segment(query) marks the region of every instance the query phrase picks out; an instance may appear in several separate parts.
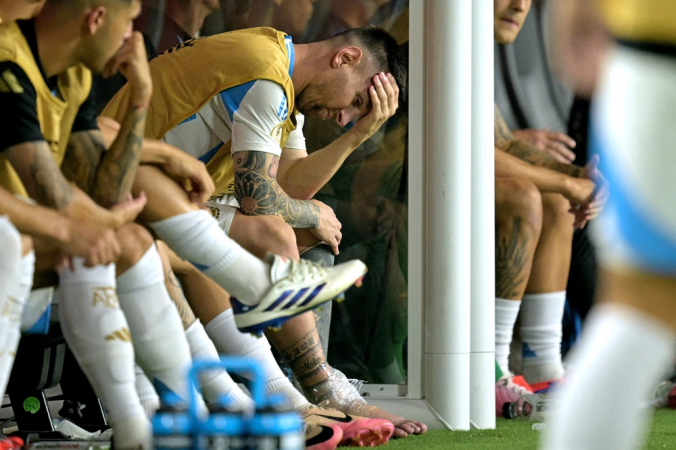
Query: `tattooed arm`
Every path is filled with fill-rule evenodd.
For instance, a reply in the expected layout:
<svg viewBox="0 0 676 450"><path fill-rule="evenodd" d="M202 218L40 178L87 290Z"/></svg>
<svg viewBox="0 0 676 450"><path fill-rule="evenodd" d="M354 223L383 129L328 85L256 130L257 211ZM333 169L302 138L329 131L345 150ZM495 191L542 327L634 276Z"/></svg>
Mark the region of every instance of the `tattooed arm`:
<svg viewBox="0 0 676 450"><path fill-rule="evenodd" d="M136 201L114 211L110 211L100 207L80 189L69 184L53 158L47 142L43 141L31 141L10 147L4 152L8 159L19 176L29 195L39 203L44 206L58 210L70 218L78 220L84 220L107 226L117 227L134 219L144 205L145 201Z"/></svg>
<svg viewBox="0 0 676 450"><path fill-rule="evenodd" d="M233 157L235 164L235 195L241 207L240 211L247 215L278 215L294 228L318 228L320 221L320 212L319 207L310 201L296 200L287 195L279 185L276 178L279 160L279 156L270 153L254 151L236 153Z"/></svg>
<svg viewBox="0 0 676 450"><path fill-rule="evenodd" d="M562 163L558 161L546 153L538 149L532 145L524 141L516 139L507 125L496 104L494 114L495 146L504 151L516 157L533 165L546 168L572 177L581 177L583 169L574 165Z"/></svg>
<svg viewBox="0 0 676 450"><path fill-rule="evenodd" d="M122 201L129 195L140 159L142 141L145 129L146 106L129 109L121 126L120 132L108 151L104 155L96 170L96 176L95 183L92 187L92 197L101 204L109 207ZM96 131L96 138L102 147L103 141L100 132Z"/></svg>
<svg viewBox="0 0 676 450"><path fill-rule="evenodd" d="M240 205L240 211L247 215L275 215L280 217L293 228L307 228L318 238L331 246L335 254L338 254L338 245L342 236L340 232L341 226L331 208L316 200L297 200L292 198L282 189L277 181L277 176L279 157L271 153L255 151L241 151L233 155L235 175L235 195Z"/></svg>

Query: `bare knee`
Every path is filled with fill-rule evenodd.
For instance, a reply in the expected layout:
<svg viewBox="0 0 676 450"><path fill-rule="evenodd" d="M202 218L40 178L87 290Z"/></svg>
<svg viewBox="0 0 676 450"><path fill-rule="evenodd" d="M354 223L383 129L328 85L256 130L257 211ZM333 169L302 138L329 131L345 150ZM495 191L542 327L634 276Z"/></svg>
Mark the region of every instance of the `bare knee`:
<svg viewBox="0 0 676 450"><path fill-rule="evenodd" d="M149 232L141 226L136 224L127 224L117 230L117 235L121 248L121 255L117 263L117 273L120 274L137 263L154 243L153 238Z"/></svg>
<svg viewBox="0 0 676 450"><path fill-rule="evenodd" d="M273 216L260 216L260 228L261 234L266 244L266 250L282 256L298 259L298 252L296 236L292 228L280 218Z"/></svg>
<svg viewBox="0 0 676 450"><path fill-rule="evenodd" d="M569 201L566 198L559 194L544 194L542 198L543 218L544 226L558 226L569 227L572 232L574 217L569 211L571 206Z"/></svg>
<svg viewBox="0 0 676 450"><path fill-rule="evenodd" d="M528 227L534 232L539 234L541 230L543 219L543 197L535 185L528 180L516 178L496 178L496 215L495 219L497 228L501 225L511 225L515 218L520 218L524 226Z"/></svg>

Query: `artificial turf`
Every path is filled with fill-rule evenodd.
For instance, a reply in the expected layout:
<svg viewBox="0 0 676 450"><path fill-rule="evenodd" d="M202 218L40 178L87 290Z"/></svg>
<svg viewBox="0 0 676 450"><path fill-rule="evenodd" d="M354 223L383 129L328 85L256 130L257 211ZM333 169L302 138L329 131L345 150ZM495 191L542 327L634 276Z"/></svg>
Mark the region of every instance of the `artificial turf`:
<svg viewBox="0 0 676 450"><path fill-rule="evenodd" d="M446 431L431 431L421 436L413 436L403 439L391 440L387 445L387 450L399 450L408 449L423 450L464 449L481 450L485 449L516 450L536 449L540 432L531 430L533 422L521 420L512 420L498 419L496 430ZM659 410L654 416L647 449L676 449L676 411L668 410Z"/></svg>

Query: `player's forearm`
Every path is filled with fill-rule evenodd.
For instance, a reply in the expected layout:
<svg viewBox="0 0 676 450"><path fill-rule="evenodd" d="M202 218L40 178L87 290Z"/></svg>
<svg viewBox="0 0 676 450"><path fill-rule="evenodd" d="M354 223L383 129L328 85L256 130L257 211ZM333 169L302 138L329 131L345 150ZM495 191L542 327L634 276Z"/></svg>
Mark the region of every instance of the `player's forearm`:
<svg viewBox="0 0 676 450"><path fill-rule="evenodd" d="M97 176L92 196L96 202L106 207L112 206L124 200L130 192L141 157L141 153L147 110L145 106L129 109L122 123L120 131L99 165L97 169Z"/></svg>
<svg viewBox="0 0 676 450"><path fill-rule="evenodd" d="M546 153L541 151L525 141L515 139L507 142L499 147L505 152L521 160L536 166L544 168L573 177L578 177L583 169L572 164L567 164L559 162Z"/></svg>
<svg viewBox="0 0 676 450"><path fill-rule="evenodd" d="M144 138L142 142L140 160L140 164L146 164L163 165L168 163L171 156L169 145L162 141L148 138ZM120 132L120 125L113 119L100 115L97 119L98 124L106 148L110 148Z"/></svg>
<svg viewBox="0 0 676 450"><path fill-rule="evenodd" d="M292 199L282 188L276 180L279 158L276 154L255 151L239 152L235 162L234 185L234 192L243 214L254 216L263 215L275 215L280 217L293 228L318 228L320 221L320 211L318 206L309 201Z"/></svg>
<svg viewBox="0 0 676 450"><path fill-rule="evenodd" d="M60 210L66 216L74 220L84 220L98 224L108 226L113 228L117 228L122 225L120 218L108 210L100 206L84 192L75 186L72 186L73 190L73 197L66 207Z"/></svg>
<svg viewBox="0 0 676 450"><path fill-rule="evenodd" d="M62 242L66 240L69 232L69 219L65 217L55 210L26 202L16 197L4 189L0 189L0 215L6 215L17 229L22 233L30 236L43 238L53 242Z"/></svg>
<svg viewBox="0 0 676 450"><path fill-rule="evenodd" d="M326 147L296 161L286 172L284 178L279 181L285 192L293 198L298 199L309 200L326 184L342 165L345 160L363 141L359 136L348 131Z"/></svg>
<svg viewBox="0 0 676 450"><path fill-rule="evenodd" d="M566 189L566 183L569 177L560 173L543 167L539 167L528 163L496 147L495 150L495 175L498 177L509 177L526 179L532 182L541 192L548 193L563 193Z"/></svg>
<svg viewBox="0 0 676 450"><path fill-rule="evenodd" d="M238 181L236 176L235 185L235 195L240 205L240 210L246 215L256 216L263 215L275 215L280 217L293 228L318 228L320 221L320 209L310 201L292 199L274 180L270 182L259 179L253 182L257 186L251 186L250 178Z"/></svg>

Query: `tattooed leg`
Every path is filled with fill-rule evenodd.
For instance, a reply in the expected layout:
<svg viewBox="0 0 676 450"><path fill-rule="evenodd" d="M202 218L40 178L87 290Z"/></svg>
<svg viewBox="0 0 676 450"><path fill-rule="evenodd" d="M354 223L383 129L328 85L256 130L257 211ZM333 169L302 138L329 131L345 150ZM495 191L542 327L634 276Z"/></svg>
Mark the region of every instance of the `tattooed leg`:
<svg viewBox="0 0 676 450"><path fill-rule="evenodd" d="M541 231L542 221L542 204L541 196L534 184L522 179L497 177L495 181L496 209L496 289L495 312L495 346L496 360L504 373L509 373L510 348L512 344L514 327L521 308L521 301L529 279L534 254Z"/></svg>
<svg viewBox="0 0 676 450"><path fill-rule="evenodd" d="M277 337L276 343L281 351L282 356L289 365L301 386L312 386L326 379L330 374L330 369L326 363L326 359L316 327L313 324L310 330L297 340L287 339L291 336Z"/></svg>
<svg viewBox="0 0 676 450"><path fill-rule="evenodd" d="M188 329L197 319L186 299L182 288L171 267L168 251L170 251L164 242L160 241L156 241L157 248L160 255L165 276L165 286L179 313L184 329Z"/></svg>
<svg viewBox="0 0 676 450"><path fill-rule="evenodd" d="M496 298L517 300L521 299L527 286L537 244L540 237L542 222L542 209L540 195L536 187L531 183L524 180L508 178L496 178Z"/></svg>

